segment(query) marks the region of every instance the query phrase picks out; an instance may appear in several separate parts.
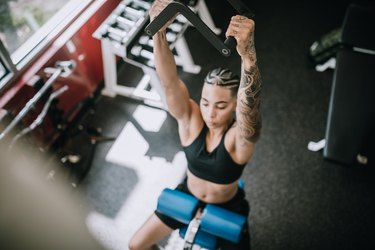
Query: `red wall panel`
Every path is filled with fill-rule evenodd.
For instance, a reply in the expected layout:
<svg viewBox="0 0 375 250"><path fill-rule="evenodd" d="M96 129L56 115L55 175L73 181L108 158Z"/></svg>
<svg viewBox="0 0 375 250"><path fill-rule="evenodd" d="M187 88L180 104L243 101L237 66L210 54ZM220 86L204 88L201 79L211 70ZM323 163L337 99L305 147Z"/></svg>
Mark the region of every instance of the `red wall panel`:
<svg viewBox="0 0 375 250"><path fill-rule="evenodd" d="M100 41L92 36L94 32L120 2L120 0L101 1L100 8L95 7L92 15L71 34L68 32L72 32L72 27L69 27L47 47L41 55L34 59L30 67L26 69L16 82L0 95L0 108L4 109L15 116L21 110L25 104L35 93L35 89L28 84L36 74L46 80L50 77L44 72L44 68L49 67L54 67L55 61L75 60L76 66L70 77L65 78L59 77L54 83L52 88L57 89L64 85L68 86L70 89L59 97L58 108L64 111L67 111L74 107L79 102L92 94L103 80L103 68ZM36 132L37 137L45 137L38 140L45 141L51 140L51 135L58 133L55 128L51 128L52 124L49 122L47 117L45 122L37 129L50 132L43 134ZM33 111L28 114L23 121L23 125L27 125L37 116L43 105L39 103ZM92 1L94 2L83 11L82 15L87 15L88 10L93 11L92 5L100 1ZM76 21L72 23L72 26L77 25L78 16Z"/></svg>

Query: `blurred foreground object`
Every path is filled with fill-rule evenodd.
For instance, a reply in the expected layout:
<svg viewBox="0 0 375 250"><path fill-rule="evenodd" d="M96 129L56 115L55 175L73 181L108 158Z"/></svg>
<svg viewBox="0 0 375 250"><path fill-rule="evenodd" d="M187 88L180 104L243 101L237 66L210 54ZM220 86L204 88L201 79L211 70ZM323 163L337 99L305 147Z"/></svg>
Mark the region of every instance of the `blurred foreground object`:
<svg viewBox="0 0 375 250"><path fill-rule="evenodd" d="M38 159L38 156L23 149L19 149L10 151L0 148L0 249L24 249L35 250L82 249L86 249L95 250L104 249L91 235L88 230L85 223L86 213L84 201L77 192L73 192L58 181L48 181L44 174L40 171L44 163L43 159Z"/></svg>

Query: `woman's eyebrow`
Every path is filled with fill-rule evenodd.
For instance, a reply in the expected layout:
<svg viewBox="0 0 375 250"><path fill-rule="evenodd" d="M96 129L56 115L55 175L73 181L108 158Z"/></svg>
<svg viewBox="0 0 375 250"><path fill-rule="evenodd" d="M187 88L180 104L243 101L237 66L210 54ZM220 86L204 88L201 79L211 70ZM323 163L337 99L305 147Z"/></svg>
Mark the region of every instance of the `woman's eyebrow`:
<svg viewBox="0 0 375 250"><path fill-rule="evenodd" d="M226 104L229 102L225 101L217 101L219 102L215 102L215 104ZM202 97L201 99L206 102L209 102L206 98Z"/></svg>

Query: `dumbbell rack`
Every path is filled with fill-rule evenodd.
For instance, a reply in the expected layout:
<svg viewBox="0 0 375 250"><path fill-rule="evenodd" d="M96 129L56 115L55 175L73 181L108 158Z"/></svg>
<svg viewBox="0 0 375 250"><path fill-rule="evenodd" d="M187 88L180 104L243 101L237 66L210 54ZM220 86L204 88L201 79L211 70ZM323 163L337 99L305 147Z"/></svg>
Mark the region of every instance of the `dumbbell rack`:
<svg viewBox="0 0 375 250"><path fill-rule="evenodd" d="M117 95L121 95L144 101L149 105L161 108L166 109L165 100L155 68L152 51L153 45L152 38L148 36L144 33L144 29L149 21L148 11L153 1L151 0L123 0L112 12L99 27L94 33L93 36L101 41L105 86L101 94L113 97ZM171 25L166 30L167 39L175 56L176 64L181 67L183 71L195 74L199 73L201 69L200 65L195 65L187 43L183 35L190 23L183 16L179 15ZM120 56L125 62L140 68L144 73L142 78L135 87L131 87L124 84L119 84L117 77L117 60ZM201 17L215 32L220 33L220 30L215 27L204 1L205 0L199 0L193 9L194 9Z"/></svg>

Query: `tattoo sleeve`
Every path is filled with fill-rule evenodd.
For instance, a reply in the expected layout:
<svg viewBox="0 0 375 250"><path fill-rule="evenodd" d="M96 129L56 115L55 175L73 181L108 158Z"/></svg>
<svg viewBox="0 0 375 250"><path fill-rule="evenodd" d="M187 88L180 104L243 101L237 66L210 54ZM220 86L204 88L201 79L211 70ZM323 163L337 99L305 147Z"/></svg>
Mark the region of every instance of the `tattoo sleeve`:
<svg viewBox="0 0 375 250"><path fill-rule="evenodd" d="M262 123L261 119L260 106L261 80L259 69L256 62L255 55L256 54L252 54L252 58L254 63L247 71L242 65L241 79L240 86L238 91L237 108L237 120L241 138L254 143L259 139Z"/></svg>

